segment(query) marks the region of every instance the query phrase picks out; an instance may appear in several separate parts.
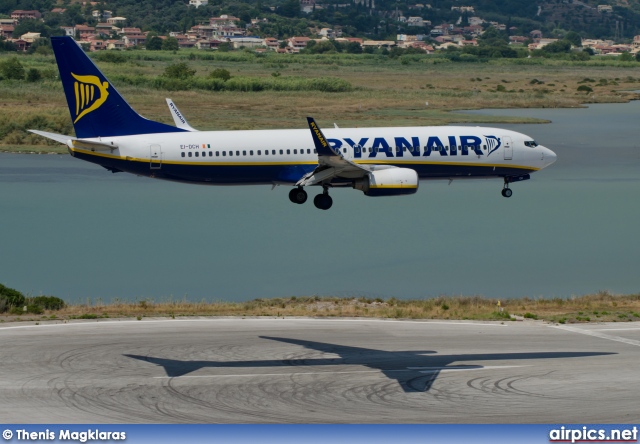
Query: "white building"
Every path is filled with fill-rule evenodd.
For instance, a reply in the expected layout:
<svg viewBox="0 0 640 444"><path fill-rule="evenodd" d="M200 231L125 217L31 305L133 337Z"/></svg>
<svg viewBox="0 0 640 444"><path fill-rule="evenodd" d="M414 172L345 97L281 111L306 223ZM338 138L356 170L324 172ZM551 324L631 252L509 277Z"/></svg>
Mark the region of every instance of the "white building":
<svg viewBox="0 0 640 444"><path fill-rule="evenodd" d="M190 0L189 3L190 6L195 6L196 8L196 9L201 6L205 6L208 4L208 0Z"/></svg>
<svg viewBox="0 0 640 444"><path fill-rule="evenodd" d="M422 17L409 17L406 22L408 26L411 26L422 27L425 25L424 21Z"/></svg>

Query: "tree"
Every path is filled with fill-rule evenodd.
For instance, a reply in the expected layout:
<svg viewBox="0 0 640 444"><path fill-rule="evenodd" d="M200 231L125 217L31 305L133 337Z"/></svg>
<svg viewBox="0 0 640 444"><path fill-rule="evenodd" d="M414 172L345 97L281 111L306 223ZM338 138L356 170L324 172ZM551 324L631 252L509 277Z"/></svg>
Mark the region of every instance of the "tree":
<svg viewBox="0 0 640 444"><path fill-rule="evenodd" d="M0 37L0 51L15 52L17 49L13 42L6 41L4 38Z"/></svg>
<svg viewBox="0 0 640 444"><path fill-rule="evenodd" d="M25 72L24 68L20 62L16 57L11 57L0 64L0 73L5 79L22 80L25 76Z"/></svg>
<svg viewBox="0 0 640 444"><path fill-rule="evenodd" d="M185 80L190 78L194 76L196 71L190 68L185 62L180 62L182 63L173 64L166 67L164 72L164 76L170 78Z"/></svg>
<svg viewBox="0 0 640 444"><path fill-rule="evenodd" d="M35 68L30 68L27 72L26 80L29 82L36 82L40 80L41 80L42 76L39 70Z"/></svg>
<svg viewBox="0 0 640 444"><path fill-rule="evenodd" d="M4 310L6 310L7 306L14 307L23 305L25 303L25 299L24 295L20 292L14 289L5 286L0 283L0 301L4 301Z"/></svg>
<svg viewBox="0 0 640 444"><path fill-rule="evenodd" d="M216 78L221 79L224 81L230 80L231 76L231 75L229 71L225 69L221 68L217 68L212 71L209 76L211 78Z"/></svg>
<svg viewBox="0 0 640 444"><path fill-rule="evenodd" d="M581 47L582 45L582 38L577 32L571 31L565 35L564 39L570 42L573 46L577 47Z"/></svg>
<svg viewBox="0 0 640 444"><path fill-rule="evenodd" d="M48 37L50 29L45 24L45 23L39 20L25 19L19 22L15 27L13 33L14 36L18 37L29 32L40 33L42 37Z"/></svg>
<svg viewBox="0 0 640 444"><path fill-rule="evenodd" d="M163 41L162 44L162 49L164 50L171 51L175 51L179 49L179 43L177 39L173 37L169 37Z"/></svg>
<svg viewBox="0 0 640 444"><path fill-rule="evenodd" d="M163 46L163 43L162 39L157 36L153 36L147 40L145 46L147 50L161 50Z"/></svg>
<svg viewBox="0 0 640 444"><path fill-rule="evenodd" d="M628 61L633 61L634 59L632 55L628 52L624 52L619 56L619 60L627 62Z"/></svg>
<svg viewBox="0 0 640 444"><path fill-rule="evenodd" d="M563 39L546 45L542 49L542 51L548 53L552 54L559 53L568 53L571 48L571 42Z"/></svg>
<svg viewBox="0 0 640 444"><path fill-rule="evenodd" d="M300 0L286 0L278 10L279 14L283 15L283 16L292 18L298 16L300 12Z"/></svg>

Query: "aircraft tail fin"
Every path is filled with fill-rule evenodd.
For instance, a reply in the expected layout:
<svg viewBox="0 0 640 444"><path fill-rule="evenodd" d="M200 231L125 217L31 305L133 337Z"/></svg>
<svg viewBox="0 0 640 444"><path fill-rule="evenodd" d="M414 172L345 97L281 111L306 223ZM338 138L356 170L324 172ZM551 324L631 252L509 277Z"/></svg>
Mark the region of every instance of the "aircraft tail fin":
<svg viewBox="0 0 640 444"><path fill-rule="evenodd" d="M52 45L76 134L80 138L109 137L141 134L179 132L185 130L144 118L134 111L81 48L71 37L51 37Z"/></svg>

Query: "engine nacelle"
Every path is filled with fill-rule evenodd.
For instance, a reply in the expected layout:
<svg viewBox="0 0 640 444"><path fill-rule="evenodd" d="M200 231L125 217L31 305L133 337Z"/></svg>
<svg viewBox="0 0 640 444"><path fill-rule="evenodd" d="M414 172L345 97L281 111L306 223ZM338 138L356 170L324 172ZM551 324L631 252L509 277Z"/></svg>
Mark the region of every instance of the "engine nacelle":
<svg viewBox="0 0 640 444"><path fill-rule="evenodd" d="M368 196L389 196L415 194L418 189L418 176L415 170L406 168L389 168L381 170L369 172L367 176L361 179L356 180L353 187L364 192Z"/></svg>

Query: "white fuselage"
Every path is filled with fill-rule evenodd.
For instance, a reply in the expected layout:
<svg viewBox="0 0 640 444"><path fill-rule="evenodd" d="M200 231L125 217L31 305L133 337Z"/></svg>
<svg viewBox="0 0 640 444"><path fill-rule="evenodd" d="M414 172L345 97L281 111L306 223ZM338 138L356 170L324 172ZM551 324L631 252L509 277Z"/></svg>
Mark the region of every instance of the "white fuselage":
<svg viewBox="0 0 640 444"><path fill-rule="evenodd" d="M84 159L120 170L141 174L147 170L152 177L216 184L294 183L318 164L318 159L309 130L288 130L216 131L202 131L138 135L93 139L87 139L117 146L113 151L94 151L69 144L73 154ZM557 157L552 151L535 143L532 138L520 133L496 128L440 126L436 127L336 128L322 130L331 146L342 153L344 157L358 164L371 164L410 168L416 170L420 179L450 179L480 177L507 177L534 172L553 163Z"/></svg>

